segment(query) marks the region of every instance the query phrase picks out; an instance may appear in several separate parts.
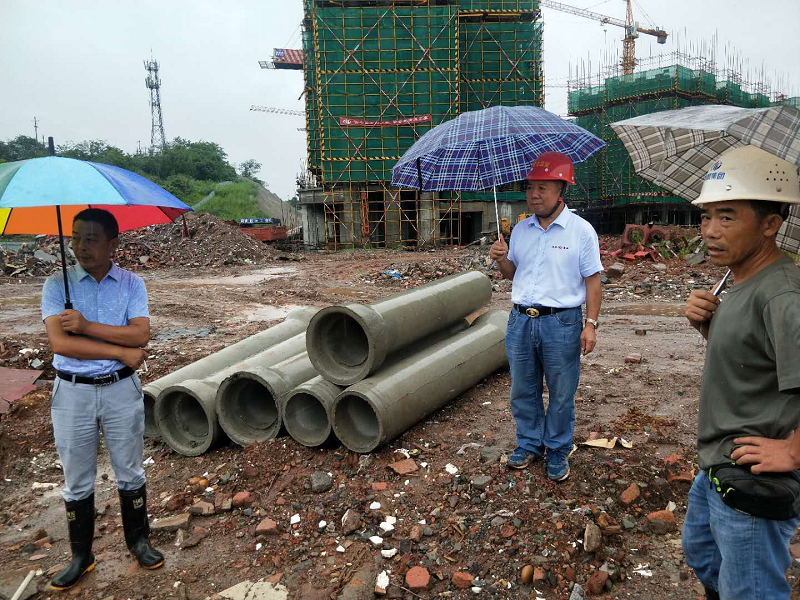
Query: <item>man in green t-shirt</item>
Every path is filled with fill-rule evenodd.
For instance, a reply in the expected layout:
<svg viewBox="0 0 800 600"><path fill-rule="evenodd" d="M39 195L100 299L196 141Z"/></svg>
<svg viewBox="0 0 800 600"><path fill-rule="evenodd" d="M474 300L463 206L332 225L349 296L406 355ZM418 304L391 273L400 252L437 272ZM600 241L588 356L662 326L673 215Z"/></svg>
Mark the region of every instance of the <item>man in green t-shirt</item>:
<svg viewBox="0 0 800 600"><path fill-rule="evenodd" d="M725 151L711 168L696 202L703 207L701 230L713 264L731 268L735 284L723 295L696 289L687 302L686 315L692 325L708 340L700 397L698 439L700 471L690 491L683 533L683 547L686 559L706 589L707 598L739 599L752 598L788 599L791 591L784 574L790 563L789 545L798 522L796 518L779 521L751 516L725 505L708 477L708 468L735 460L753 464L754 473L774 467L779 455L789 454L790 443L787 439L800 424L800 271L776 246L776 236L792 204L800 204L800 182L798 167L751 145ZM800 464L783 461L776 470L790 471Z"/></svg>

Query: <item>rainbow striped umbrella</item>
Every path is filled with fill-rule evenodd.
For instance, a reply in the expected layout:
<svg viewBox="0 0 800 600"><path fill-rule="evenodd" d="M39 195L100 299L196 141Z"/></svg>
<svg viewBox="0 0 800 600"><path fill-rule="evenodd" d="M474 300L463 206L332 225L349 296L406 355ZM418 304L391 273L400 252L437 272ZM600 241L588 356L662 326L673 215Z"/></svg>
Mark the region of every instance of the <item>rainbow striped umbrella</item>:
<svg viewBox="0 0 800 600"><path fill-rule="evenodd" d="M46 157L0 164L0 235L25 234L60 235L62 265L66 290L67 284L63 236L71 236L73 217L82 210L90 207L108 210L117 218L121 232L154 224L173 222L177 217L193 209L156 184L132 172L110 165L54 156ZM69 304L69 293L67 289L66 298Z"/></svg>

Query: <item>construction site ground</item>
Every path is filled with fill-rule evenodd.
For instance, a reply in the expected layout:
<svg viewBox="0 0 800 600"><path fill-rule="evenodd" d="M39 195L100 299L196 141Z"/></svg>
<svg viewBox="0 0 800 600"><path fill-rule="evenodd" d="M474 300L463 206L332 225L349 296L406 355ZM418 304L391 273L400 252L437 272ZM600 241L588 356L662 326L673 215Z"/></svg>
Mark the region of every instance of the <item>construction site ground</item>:
<svg viewBox="0 0 800 600"><path fill-rule="evenodd" d="M377 452L364 457L340 447L306 449L287 436L245 448L228 444L195 458L178 455L159 440L146 439L145 452L151 522L186 514L198 500L210 502L212 514L176 519L178 531L154 531L151 541L166 554L166 566L153 572L139 569L125 548L113 473L104 450L100 454L96 492L96 567L77 588L60 595L84 598L207 598L243 581L271 580L292 599L372 598L375 574L389 575L388 598L474 597L569 598L574 584L608 598L699 598L703 590L683 560L679 532L685 514L688 488L696 468L696 424L704 345L683 317L683 304L693 286L712 285L721 271L675 258L663 269L648 261L626 264L626 274L607 283L597 350L584 358L576 404L576 451L571 458L571 477L561 485L548 481L541 462L523 471L508 471L503 460L515 447L514 422L508 406L509 373L499 371ZM253 265L167 268L141 271L149 290L152 332L145 383L280 321L293 307L372 301L451 273L478 267L496 277L491 308L509 309L511 286L490 269L485 247L408 252L393 250L284 254L274 252ZM0 356L6 366L25 368L37 357L45 365L39 388L14 403L0 426L0 598L9 598L30 568L39 573L23 597L56 597L46 589L49 577L68 562L69 550L60 487L63 480L50 424L49 393L53 372L39 311L42 276L0 283ZM633 446L609 449L581 445L588 437L623 438ZM400 475L388 466L410 456L416 470ZM249 491L242 506L224 510L227 496ZM315 471L330 474L330 486L319 487ZM796 589L800 565L794 564L787 575ZM394 530L385 534L379 524L395 516ZM419 565L431 576L426 588L421 578ZM377 546L369 538L378 534L384 541Z"/></svg>

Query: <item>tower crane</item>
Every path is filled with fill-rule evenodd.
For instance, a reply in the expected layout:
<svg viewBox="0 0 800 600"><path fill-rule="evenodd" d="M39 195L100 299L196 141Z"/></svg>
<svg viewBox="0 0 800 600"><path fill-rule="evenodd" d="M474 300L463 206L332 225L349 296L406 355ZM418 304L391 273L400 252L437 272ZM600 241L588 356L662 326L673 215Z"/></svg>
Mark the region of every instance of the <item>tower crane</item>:
<svg viewBox="0 0 800 600"><path fill-rule="evenodd" d="M540 0L540 6L598 21L603 24L608 24L621 27L626 31L623 40L623 54L621 63L623 74L632 74L636 65L635 50L635 40L639 37L639 33L655 36L658 44L665 44L668 33L660 28L647 28L640 26L638 22L634 22L631 0L623 0L626 4L626 20L622 20L551 0Z"/></svg>
<svg viewBox="0 0 800 600"><path fill-rule="evenodd" d="M250 110L254 111L301 117L305 117L306 113L302 111L290 109L272 107L256 105L251 105ZM297 131L305 132L307 128L297 128Z"/></svg>
<svg viewBox="0 0 800 600"><path fill-rule="evenodd" d="M306 113L304 112L306 111L289 109L255 105L251 105L250 110L255 111L287 115L294 116L304 117Z"/></svg>

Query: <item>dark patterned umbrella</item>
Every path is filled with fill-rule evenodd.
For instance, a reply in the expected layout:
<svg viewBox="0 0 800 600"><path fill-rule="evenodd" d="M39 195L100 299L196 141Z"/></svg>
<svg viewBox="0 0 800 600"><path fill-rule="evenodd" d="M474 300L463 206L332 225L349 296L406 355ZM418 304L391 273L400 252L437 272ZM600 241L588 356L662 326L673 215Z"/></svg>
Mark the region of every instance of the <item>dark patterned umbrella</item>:
<svg viewBox="0 0 800 600"><path fill-rule="evenodd" d="M749 109L719 105L705 105L649 114L613 123L612 127L629 152L636 172L644 178L690 201L698 198L705 177L715 160L727 149L750 144L800 166L800 111L790 105L759 109ZM778 235L778 245L789 252L800 253L800 205L795 205Z"/></svg>

